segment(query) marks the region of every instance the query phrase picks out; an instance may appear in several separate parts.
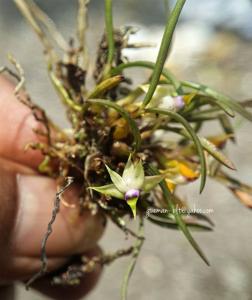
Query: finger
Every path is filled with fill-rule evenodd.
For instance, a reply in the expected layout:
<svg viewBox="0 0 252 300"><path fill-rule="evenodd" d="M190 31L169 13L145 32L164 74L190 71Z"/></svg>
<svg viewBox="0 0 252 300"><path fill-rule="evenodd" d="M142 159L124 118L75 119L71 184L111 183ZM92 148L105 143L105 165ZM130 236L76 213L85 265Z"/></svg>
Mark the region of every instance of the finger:
<svg viewBox="0 0 252 300"><path fill-rule="evenodd" d="M43 278L40 280L34 283L33 288L39 291L53 299L57 300L58 299L62 300L67 299L65 300L72 299L70 300L80 299L87 294L94 288L97 283L102 271L102 267L99 265L97 265L93 272L85 274L81 280L80 284L75 286L52 286L48 277ZM101 250L98 246L87 253L85 255L90 257L99 255L101 254Z"/></svg>
<svg viewBox="0 0 252 300"><path fill-rule="evenodd" d="M56 193L56 184L54 180L42 176L18 175L17 179L17 183L19 206L13 240L17 253L21 255L34 255L39 252L41 245L41 241L45 234L47 225L51 218L54 205L54 201ZM89 210L85 211L80 216L78 205L74 208L70 208L62 206L53 226L53 231L48 240L47 247L47 251L48 255L70 255L75 253L82 252L93 247L97 242L103 233L104 227L103 219L100 214L92 215ZM71 199L71 202L78 204L79 195L75 188L71 188L62 196L67 199Z"/></svg>
<svg viewBox="0 0 252 300"><path fill-rule="evenodd" d="M0 286L0 299L4 299L13 300L15 299L15 292L14 285L7 285L3 286Z"/></svg>
<svg viewBox="0 0 252 300"><path fill-rule="evenodd" d="M0 169L0 200L1 204L0 217L1 221L0 228L0 244L3 251L1 257L1 268L7 262L9 257L40 257L41 242L47 229L47 225L51 218L56 191L56 185L54 180L46 177L34 175L33 172L27 174L17 173L18 165L1 160ZM92 215L88 210L81 216L78 208L67 208L62 206L53 226L53 231L48 240L46 251L49 258L64 258L73 254L80 253L93 247L97 242L101 236L104 230L104 220L100 214ZM77 203L79 198L77 188L73 188L64 195L66 201L70 200Z"/></svg>
<svg viewBox="0 0 252 300"><path fill-rule="evenodd" d="M39 140L38 135L33 131L41 128L41 124L35 120L30 109L16 99L14 95L14 85L4 77L0 76L0 150L0 156L19 163L25 164L31 167L36 168L41 161L43 157L39 151L29 150L25 153L24 149L29 142L35 142Z"/></svg>
<svg viewBox="0 0 252 300"><path fill-rule="evenodd" d="M40 257L30 257L28 256L24 257L20 257L14 256L16 257L9 257L7 261L6 260L3 266L0 271L1 285L6 284L4 285L10 284L14 281L20 280L25 281L29 280L32 276L40 271L41 267L41 262ZM47 263L47 271L50 272L54 271L58 269L64 265L69 261L69 257L49 257Z"/></svg>

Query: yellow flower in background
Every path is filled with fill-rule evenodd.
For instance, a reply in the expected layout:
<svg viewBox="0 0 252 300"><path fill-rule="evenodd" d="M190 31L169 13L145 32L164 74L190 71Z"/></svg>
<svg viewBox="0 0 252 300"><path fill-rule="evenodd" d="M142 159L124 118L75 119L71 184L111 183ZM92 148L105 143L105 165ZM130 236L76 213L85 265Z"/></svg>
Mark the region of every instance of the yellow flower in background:
<svg viewBox="0 0 252 300"><path fill-rule="evenodd" d="M163 170L164 171L161 173L166 173L166 182L170 190L173 191L176 185L181 184L183 184L198 179L198 178L200 174L195 165L189 163L185 161L173 160L169 160L166 164L167 169Z"/></svg>

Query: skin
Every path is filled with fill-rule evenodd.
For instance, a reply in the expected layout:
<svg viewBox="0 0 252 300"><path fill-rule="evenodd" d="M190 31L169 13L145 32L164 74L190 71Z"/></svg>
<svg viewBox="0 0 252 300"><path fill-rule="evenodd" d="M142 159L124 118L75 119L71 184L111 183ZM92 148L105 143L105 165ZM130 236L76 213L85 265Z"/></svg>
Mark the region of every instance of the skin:
<svg viewBox="0 0 252 300"><path fill-rule="evenodd" d="M43 158L39 151L29 150L24 153L24 148L27 143L33 141L38 141L38 137L33 130L39 127L30 110L16 99L13 93L14 85L4 77L0 77L0 208L0 285L0 297L15 280L25 281L40 269L40 252L41 242L50 219L56 192L56 182L52 179L37 174L36 169ZM80 216L77 208L69 208L62 206L53 226L53 231L47 243L48 270L53 271L66 264L72 255L79 254L94 255L101 252L97 244L104 230L104 220L99 214L94 216L87 212ZM86 275L79 287L51 287L47 276L39 280L32 287L55 299L78 299L88 293L95 285L102 270L98 266L94 272ZM64 195L64 201L78 202L78 189L73 186Z"/></svg>

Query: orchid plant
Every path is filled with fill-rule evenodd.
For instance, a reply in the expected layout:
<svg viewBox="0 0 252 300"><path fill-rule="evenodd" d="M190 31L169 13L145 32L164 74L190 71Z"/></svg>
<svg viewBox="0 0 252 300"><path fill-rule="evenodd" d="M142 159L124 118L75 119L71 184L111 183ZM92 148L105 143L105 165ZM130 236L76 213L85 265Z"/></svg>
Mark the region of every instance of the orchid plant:
<svg viewBox="0 0 252 300"><path fill-rule="evenodd" d="M227 174L225 168L235 170L235 166L222 150L229 144L234 142L236 133L230 118L234 118L237 114L252 122L252 113L246 109L251 106L251 101L239 102L207 86L192 82L178 79L165 64L169 52L174 31L186 0L177 0L167 20L156 61L128 61L123 54L124 48L139 48L139 44L130 44L130 38L134 31L128 26L121 29L114 27L113 20L112 0L104 0L105 22L105 31L98 46L96 62L93 72L94 85L89 89L86 85L86 77L90 76L88 65L88 54L86 38L88 0L78 0L77 37L75 41L67 42L53 22L33 0L14 0L20 10L43 44L48 74L53 86L66 109L71 128L62 129L49 118L44 110L34 103L25 88L24 72L20 64L12 56L8 57L16 70L1 67L0 72L6 71L19 81L14 92L19 100L30 108L42 127L36 134L43 136L43 142L31 142L26 147L42 152L44 159L37 171L56 179L61 187L60 191L56 196L55 206L42 243L41 254L42 267L40 272L27 283L28 287L39 277L44 275L47 271L46 241L51 233L53 223L59 210L60 196L73 181L81 186L80 203L80 213L86 209L95 214L99 211L125 233L135 238L135 244L127 249L120 249L112 254L103 254L99 257L81 259L78 265L70 265L59 275L52 278L54 284L72 285L79 283L82 276L87 272L91 272L97 264L108 264L120 257L130 254L131 260L125 274L121 291L122 299L126 300L128 283L144 241L143 231L144 217L150 209L165 209L167 213L150 213L146 220L164 228L180 229L192 247L205 263L209 264L207 258L193 237L190 230L196 229L206 231L213 230L213 222L203 214L188 215L179 212L176 207L183 208L184 212L190 207L177 193L178 188L200 178L200 193L204 188L207 176L223 184L247 207L252 208L252 188ZM150 76L137 85L132 84L133 79L124 75L128 68L150 69ZM221 132L215 132L210 136L202 136L201 127L213 120L221 125ZM127 227L127 223L133 219L140 222L138 232ZM150 45L140 44L143 48ZM63 183L68 178L67 184Z"/></svg>

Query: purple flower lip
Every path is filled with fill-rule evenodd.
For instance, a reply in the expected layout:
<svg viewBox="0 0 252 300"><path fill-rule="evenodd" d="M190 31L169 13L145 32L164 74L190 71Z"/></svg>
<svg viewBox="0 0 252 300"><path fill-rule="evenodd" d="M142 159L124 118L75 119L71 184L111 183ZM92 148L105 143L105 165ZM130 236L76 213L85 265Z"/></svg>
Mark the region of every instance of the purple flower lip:
<svg viewBox="0 0 252 300"><path fill-rule="evenodd" d="M175 99L175 104L178 109L182 109L183 108L185 104L184 100L182 96L176 96Z"/></svg>
<svg viewBox="0 0 252 300"><path fill-rule="evenodd" d="M126 201L134 198L138 198L140 194L140 191L137 189L131 189L125 193L125 199Z"/></svg>

